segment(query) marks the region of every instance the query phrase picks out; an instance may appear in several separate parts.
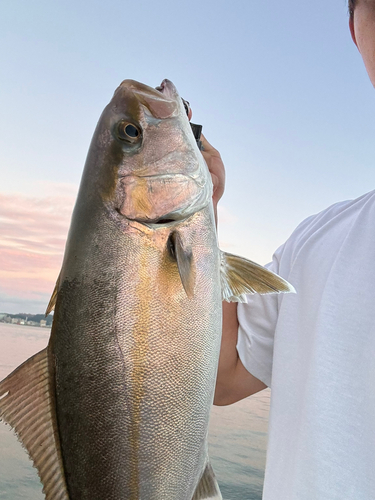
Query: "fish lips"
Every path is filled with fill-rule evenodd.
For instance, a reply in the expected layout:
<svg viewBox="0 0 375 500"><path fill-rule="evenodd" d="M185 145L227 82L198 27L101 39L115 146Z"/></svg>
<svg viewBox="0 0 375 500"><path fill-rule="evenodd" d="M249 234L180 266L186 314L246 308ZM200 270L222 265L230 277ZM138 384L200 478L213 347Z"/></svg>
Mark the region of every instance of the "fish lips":
<svg viewBox="0 0 375 500"><path fill-rule="evenodd" d="M123 177L120 182L122 187L123 201L117 211L127 219L149 224L164 224L185 219L203 208L208 204L212 194L212 187L207 183L201 184L199 180L182 174L164 174L166 175L148 176L141 176L131 175Z"/></svg>
<svg viewBox="0 0 375 500"><path fill-rule="evenodd" d="M167 98L172 99L180 96L179 95L178 92L175 86L170 80L166 79L164 79L160 85L160 86L156 87L156 91L157 90L163 94Z"/></svg>

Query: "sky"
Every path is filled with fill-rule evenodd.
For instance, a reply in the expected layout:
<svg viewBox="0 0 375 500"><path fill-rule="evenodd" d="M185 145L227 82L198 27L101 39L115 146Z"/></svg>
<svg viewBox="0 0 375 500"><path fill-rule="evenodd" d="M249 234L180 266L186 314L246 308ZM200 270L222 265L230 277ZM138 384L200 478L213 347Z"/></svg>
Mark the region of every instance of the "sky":
<svg viewBox="0 0 375 500"><path fill-rule="evenodd" d="M219 237L222 248L264 264L270 260L274 251L303 219L338 201L355 198L375 188L374 91L357 50L349 36L346 0L285 1L223 0L178 2L174 1L64 0L14 0L0 3L0 173L0 312L20 312L39 313L44 311L60 269L71 214L86 155L97 120L120 81L130 78L155 87L165 78L172 80L182 96L192 104L194 122L202 125L206 137L221 153L226 169L226 190L219 207Z"/></svg>

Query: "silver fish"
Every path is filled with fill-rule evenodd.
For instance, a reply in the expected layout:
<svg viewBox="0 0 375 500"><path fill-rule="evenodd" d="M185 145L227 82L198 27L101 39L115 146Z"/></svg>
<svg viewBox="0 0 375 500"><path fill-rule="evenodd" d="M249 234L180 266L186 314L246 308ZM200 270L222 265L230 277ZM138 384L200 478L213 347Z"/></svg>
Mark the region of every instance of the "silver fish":
<svg viewBox="0 0 375 500"><path fill-rule="evenodd" d="M208 458L207 430L215 383L221 336L221 300L242 300L245 293L291 291L290 284L249 260L221 252L218 248L211 197L212 187L211 177L191 131L183 104L173 84L166 79L157 89L126 79L118 88L99 120L89 151L73 215L61 271L47 313L56 308L48 347L25 362L0 383L0 417L14 428L38 471L47 500L194 500L222 498Z"/></svg>

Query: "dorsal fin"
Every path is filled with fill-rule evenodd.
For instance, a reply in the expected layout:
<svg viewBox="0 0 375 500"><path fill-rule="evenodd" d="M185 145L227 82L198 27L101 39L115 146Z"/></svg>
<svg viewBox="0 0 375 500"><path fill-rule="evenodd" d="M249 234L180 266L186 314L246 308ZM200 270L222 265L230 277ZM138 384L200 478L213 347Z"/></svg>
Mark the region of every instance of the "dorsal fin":
<svg viewBox="0 0 375 500"><path fill-rule="evenodd" d="M252 294L256 293L260 294L279 293L295 293L294 287L281 277L261 266L247 259L225 252L221 252L221 277L222 299L231 302L246 302L246 294Z"/></svg>
<svg viewBox="0 0 375 500"><path fill-rule="evenodd" d="M55 285L53 292L47 307L45 314L46 317L53 311L56 303L59 287L60 278L61 272L60 272Z"/></svg>
<svg viewBox="0 0 375 500"><path fill-rule="evenodd" d="M55 414L53 394L51 388L49 362L46 348L29 359L21 365L0 383L0 418L14 429L21 444L25 447L37 470L43 485L43 491L47 500L69 500L64 474Z"/></svg>

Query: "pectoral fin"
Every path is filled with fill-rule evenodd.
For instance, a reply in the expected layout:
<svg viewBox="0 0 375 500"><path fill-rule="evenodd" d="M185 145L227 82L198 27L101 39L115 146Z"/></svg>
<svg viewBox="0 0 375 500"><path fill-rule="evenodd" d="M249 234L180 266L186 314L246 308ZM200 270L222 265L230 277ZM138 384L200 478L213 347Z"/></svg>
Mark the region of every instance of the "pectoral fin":
<svg viewBox="0 0 375 500"><path fill-rule="evenodd" d="M207 465L200 481L193 496L192 500L222 500L222 496L214 473L211 465L208 462Z"/></svg>
<svg viewBox="0 0 375 500"><path fill-rule="evenodd" d="M222 299L231 302L246 302L246 294L252 294L256 293L261 294L295 292L295 289L284 279L263 267L247 259L234 255L225 252L221 252L221 277Z"/></svg>
<svg viewBox="0 0 375 500"><path fill-rule="evenodd" d="M47 500L69 500L64 475L60 448L56 425L53 397L51 393L47 349L44 349L21 365L0 383L0 419L9 424L15 431L19 440L26 449L36 468L43 484L43 491Z"/></svg>
<svg viewBox="0 0 375 500"><path fill-rule="evenodd" d="M168 242L168 247L170 255L177 261L178 270L184 290L189 298L193 298L196 276L195 265L191 248L185 248L182 241L181 237L177 231L171 233Z"/></svg>

